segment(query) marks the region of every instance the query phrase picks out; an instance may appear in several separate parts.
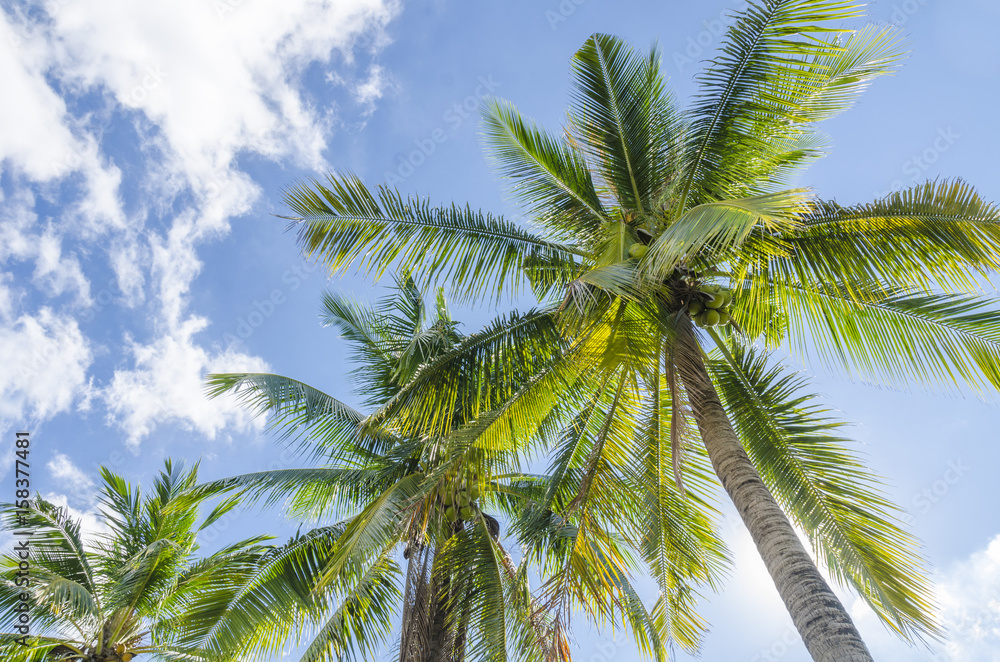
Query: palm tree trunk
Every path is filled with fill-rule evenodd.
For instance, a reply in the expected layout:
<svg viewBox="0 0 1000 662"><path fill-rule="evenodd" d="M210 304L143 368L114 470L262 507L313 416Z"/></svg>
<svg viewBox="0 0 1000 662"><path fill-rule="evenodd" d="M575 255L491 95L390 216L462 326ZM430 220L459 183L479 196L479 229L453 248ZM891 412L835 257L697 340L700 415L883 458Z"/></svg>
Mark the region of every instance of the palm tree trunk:
<svg viewBox="0 0 1000 662"><path fill-rule="evenodd" d="M803 546L786 516L760 477L737 436L702 360L702 352L691 330L679 337L678 367L691 407L713 467L743 520L808 651L815 662L874 662L872 657L844 606L827 584Z"/></svg>

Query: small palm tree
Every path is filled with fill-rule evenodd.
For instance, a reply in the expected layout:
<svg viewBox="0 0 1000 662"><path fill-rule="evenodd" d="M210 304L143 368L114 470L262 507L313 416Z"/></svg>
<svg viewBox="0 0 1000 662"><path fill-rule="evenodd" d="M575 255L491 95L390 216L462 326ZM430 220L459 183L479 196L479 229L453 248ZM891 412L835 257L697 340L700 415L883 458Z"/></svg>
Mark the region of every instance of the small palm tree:
<svg viewBox="0 0 1000 662"><path fill-rule="evenodd" d="M884 383L963 384L982 390L1000 387L1000 313L976 292L976 275L1000 266L1000 211L961 181L928 183L871 203L845 207L787 185L792 176L822 153L823 141L814 124L844 111L874 78L891 72L901 53L893 28L843 29L838 23L864 15L853 2L806 0L761 0L740 13L704 74L694 107L682 111L665 88L656 50L642 56L614 37L593 35L572 59L576 85L565 138L536 127L502 101L486 108L486 132L494 158L539 232L463 206L436 206L383 187L373 191L349 174L293 187L287 194L304 250L340 273L358 266L377 276L397 267L424 281L442 280L471 300L493 300L526 284L547 304L533 320L537 328L559 327L559 342L532 344L540 369L472 427L481 445L521 443L564 423L572 404L579 414L560 456L575 488L554 482L550 495L571 492L570 506L585 521L591 504L619 500L621 485L632 485L651 507L637 533L665 597L674 591L664 548L673 533L657 522L668 509L671 481L679 492L704 456L741 515L810 654L821 661L872 659L851 620L797 537L792 521L802 529L834 578L855 587L887 625L909 639L937 633L929 587L914 540L901 530L895 510L836 433L837 423L811 402L804 382L777 366L766 351L783 345L848 373ZM454 353L434 360L366 425L397 419L408 436L449 433L451 419L434 414L462 408L453 386L456 365L469 366L469 354ZM579 527L573 544L594 544L586 527ZM533 335L522 325L517 337Z"/></svg>
<svg viewBox="0 0 1000 662"><path fill-rule="evenodd" d="M631 585L629 544L615 533L629 517L612 509L594 508L585 524L566 507L564 486L548 476L526 473L519 466L521 448L503 443L484 443L475 433L475 417L510 399L512 385L519 385L538 370L539 350L559 342L556 328L539 326L539 311L502 317L481 332L465 336L458 331L439 290L435 317L428 321L423 300L411 278L398 283L395 295L374 309L329 293L323 299L326 322L337 327L354 348L356 385L374 411L368 418L326 394L295 380L271 374L229 374L209 376L211 394L234 393L250 408L270 415L270 427L300 442L322 466L315 468L277 470L232 477L201 486L198 495L236 490L245 502L264 498L267 505L289 495L291 515L304 519L342 518L317 570L295 571L294 577L312 577L314 595L333 583L354 584L370 573L374 563L388 563L394 550L401 549L406 562L402 598L399 652L402 662L473 659L569 660L565 618L556 614L553 601L534 597L527 584L531 574L557 574L576 604L611 623L630 625L641 648L663 660L672 634L664 623L698 622L685 598L648 612ZM377 421L386 407L396 406L410 384L436 359L460 355L467 359L464 365L452 364L451 389L459 404L431 414L449 420L447 435L401 435L398 420ZM687 549L674 555L689 562L672 569L678 596L720 569L724 551L701 508L676 503L673 516ZM292 631L294 602L271 602L255 635L279 643ZM330 641L341 629L321 628L303 659L311 662L345 650L345 640ZM569 543L572 531L583 524L598 532L594 548L580 549ZM508 553L500 522L509 522L516 541L527 551L519 565ZM387 632L393 624L389 602L367 618L367 627ZM526 328L530 334L519 338L516 328Z"/></svg>
<svg viewBox="0 0 1000 662"><path fill-rule="evenodd" d="M202 653L179 642L179 634L195 626L203 616L189 609L205 591L229 584L259 562L270 548L260 545L262 536L238 542L204 559L195 558L197 533L214 523L236 504L234 500L223 501L204 518L198 518L199 501L186 495L197 483L197 467L189 471L168 461L147 495L108 469L102 468L101 514L108 531L85 540L79 523L67 511L39 497L0 509L5 530L31 531L27 539L30 555L25 573L18 554L8 553L0 561L0 658L8 662L129 662L134 658L202 660ZM17 629L21 613L26 613L30 623L30 634ZM182 497L186 505L176 508Z"/></svg>

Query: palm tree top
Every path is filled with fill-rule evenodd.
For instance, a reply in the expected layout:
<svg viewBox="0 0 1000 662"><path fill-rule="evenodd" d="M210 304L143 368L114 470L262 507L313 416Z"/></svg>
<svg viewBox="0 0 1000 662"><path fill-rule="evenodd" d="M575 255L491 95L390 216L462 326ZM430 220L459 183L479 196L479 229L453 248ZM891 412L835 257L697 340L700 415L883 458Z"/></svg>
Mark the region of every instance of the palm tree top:
<svg viewBox="0 0 1000 662"><path fill-rule="evenodd" d="M501 299L529 287L542 302L538 319L558 330L561 342L537 350L537 368L496 412L464 410L478 444L515 448L561 448L555 431L571 420L566 472L585 476L568 502L579 511L609 495L613 481L601 482L602 471L618 470L631 443L657 448L659 478L668 464L687 481L699 452L681 423L694 415L700 434L731 455L753 455L747 474L762 482L810 538L817 556L862 594L887 625L909 638L937 633L929 587L914 540L902 531L897 513L818 409L806 406L805 384L768 368L775 363L764 350L783 347L848 375L884 385L967 389L992 399L1000 386L1000 312L995 299L981 294L979 278L1000 268L1000 210L962 180L933 181L863 204L841 205L790 183L826 146L816 125L848 109L873 80L894 72L903 55L897 28L884 26L843 27L864 15L860 4L846 1L758 0L737 15L716 55L697 79L698 93L684 108L667 89L656 48L642 54L615 37L596 33L573 55L570 112L561 132L546 131L500 99L485 104L484 132L493 160L531 227L458 204L441 205L382 186L372 190L350 173L299 184L285 192L303 250L339 274L357 268L377 278L400 269L419 283L444 282L454 295L476 301ZM456 402L450 371L465 358L461 343L420 370L370 421L394 424L409 435L450 433Z"/></svg>

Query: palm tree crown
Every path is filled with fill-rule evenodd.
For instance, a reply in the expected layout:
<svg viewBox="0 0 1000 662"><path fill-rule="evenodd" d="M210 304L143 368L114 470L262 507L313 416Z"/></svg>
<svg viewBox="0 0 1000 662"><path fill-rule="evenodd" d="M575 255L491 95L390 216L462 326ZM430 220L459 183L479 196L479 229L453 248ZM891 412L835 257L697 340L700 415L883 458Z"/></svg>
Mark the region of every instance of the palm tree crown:
<svg viewBox="0 0 1000 662"><path fill-rule="evenodd" d="M836 432L838 424L813 402L804 382L770 359L767 349L784 346L857 376L887 384L968 385L981 392L1000 386L1000 312L975 290L976 274L1000 267L1000 211L962 181L931 182L866 204L845 207L788 185L794 175L822 153L823 140L814 125L847 109L873 79L891 72L901 55L894 28L839 26L863 15L856 3L808 0L762 0L738 15L716 57L699 78L700 92L691 108L681 109L665 87L656 50L642 55L610 35L593 35L573 57L574 94L563 137L538 128L505 102L495 101L485 109L485 132L496 163L537 231L464 206L441 206L382 187L373 191L349 174L294 186L287 193L303 248L339 273L358 266L378 277L393 268L449 283L453 291L472 300L494 299L528 284L545 305L532 321L539 330L555 325L559 341L532 344L536 371L526 380L496 381L509 400L488 410L463 410L479 446L552 450L557 460L547 494L569 494L568 508L585 524L596 508L636 497L650 506L635 535L668 603L692 590L673 576L682 533L663 524L671 508L699 497L698 480L709 463L741 513L810 652L818 660L871 660L847 614L799 543L786 515L803 530L832 576L858 590L887 625L909 639L937 633L929 587L913 539L900 529L896 510ZM471 365L471 353L451 352L431 361L382 409L377 421L395 420L409 436L448 434L463 403L455 394L456 365ZM571 537L576 549L600 549L600 527L578 526ZM522 324L516 337L532 336Z"/></svg>
<svg viewBox="0 0 1000 662"><path fill-rule="evenodd" d="M185 494L197 484L197 467L188 471L168 461L147 495L106 468L102 468L101 515L108 530L85 540L80 525L67 511L40 497L2 508L4 529L32 531L27 587L19 581L19 556L9 553L0 560L0 627L7 631L0 636L2 658L11 662L125 662L148 655L161 659L209 660L202 651L183 642L186 634L197 629L204 616L204 594L230 587L269 550L261 544L263 536L237 542L205 558L197 559L197 534L214 523L235 505L235 500L224 500L204 518L198 516L199 499L192 500ZM14 630L23 593L30 597L31 634L24 639Z"/></svg>

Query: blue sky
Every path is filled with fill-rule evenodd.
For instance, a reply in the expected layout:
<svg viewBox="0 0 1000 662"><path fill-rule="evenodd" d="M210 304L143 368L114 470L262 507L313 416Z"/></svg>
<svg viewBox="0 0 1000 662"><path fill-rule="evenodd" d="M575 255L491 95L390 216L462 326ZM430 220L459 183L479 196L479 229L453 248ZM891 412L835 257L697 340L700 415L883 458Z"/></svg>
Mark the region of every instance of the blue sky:
<svg viewBox="0 0 1000 662"><path fill-rule="evenodd" d="M60 0L27 4L5 0L0 18L0 197L0 485L11 485L12 431L33 431L35 486L93 520L95 467L106 463L133 480L148 482L165 457L202 459L203 477L214 477L292 463L247 415L229 402L205 400L200 382L207 371L269 370L299 378L351 403L359 401L345 380L344 343L318 323L319 293L328 287L372 298L379 291L359 276L329 282L319 269L301 259L280 218L282 186L332 169L351 170L372 184L384 181L442 202L454 200L517 217L482 152L477 106L489 94L508 99L544 126L559 127L569 98L569 58L592 32L614 33L642 48L658 40L671 85L682 101L696 90L691 78L716 46L728 12L743 2L566 0L463 3L445 0L286 0L279 4L262 0ZM829 403L842 413L893 497L911 512L912 529L924 542L953 642L932 652L897 643L850 594L843 595L878 660L1000 660L1000 535L996 406L954 394L896 393L853 382L816 364L805 364ZM994 33L1000 6L986 0L892 0L870 4L871 19L901 25L912 53L896 76L878 81L853 110L824 126L834 149L802 178L823 197L858 203L927 178L964 176L989 200L1000 200L1000 135L994 123L1000 85L1000 42ZM808 660L742 527L731 512L724 523L737 565L723 593L706 597L704 612L713 625L702 654L706 660ZM637 660L634 649L579 620L580 659ZM218 528L219 541L250 526L282 533L293 529L276 514L252 515ZM460 310L467 331L476 329L496 310Z"/></svg>

